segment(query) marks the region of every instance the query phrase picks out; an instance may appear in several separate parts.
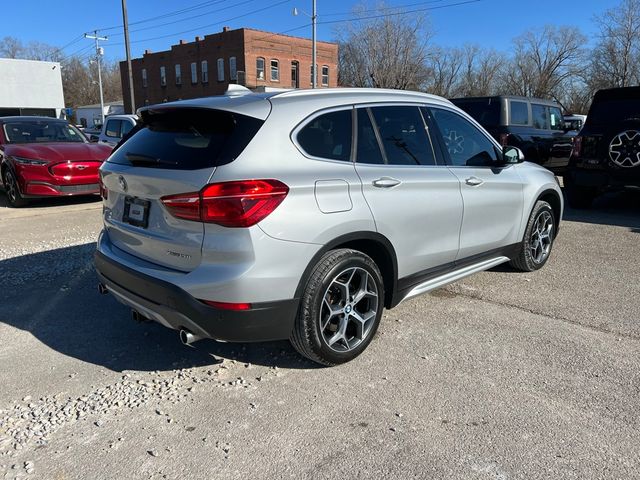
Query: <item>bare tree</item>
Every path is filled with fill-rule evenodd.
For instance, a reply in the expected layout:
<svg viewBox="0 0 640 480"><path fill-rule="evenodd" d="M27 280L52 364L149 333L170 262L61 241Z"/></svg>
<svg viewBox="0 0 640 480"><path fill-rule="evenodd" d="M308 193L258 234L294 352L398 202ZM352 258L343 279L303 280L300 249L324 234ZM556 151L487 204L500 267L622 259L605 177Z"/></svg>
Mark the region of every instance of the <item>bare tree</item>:
<svg viewBox="0 0 640 480"><path fill-rule="evenodd" d="M640 80L640 0L623 0L619 5L606 11L603 15L594 20L601 26L600 39L592 53L589 85L592 91L602 88L623 87L637 84Z"/></svg>
<svg viewBox="0 0 640 480"><path fill-rule="evenodd" d="M358 21L349 24L346 29L336 32L339 42L339 81L341 85L359 87L373 87L403 89L418 89L423 82L425 69L426 47L431 38L431 34L426 27L425 18L420 16L391 15L380 18ZM383 4L380 9L385 8Z"/></svg>
<svg viewBox="0 0 640 480"><path fill-rule="evenodd" d="M565 82L577 74L584 63L584 52L582 46L586 40L576 27L563 27L547 26L540 30L530 30L513 40L514 51L512 60L502 78L504 93L534 97L551 98L557 96Z"/></svg>
<svg viewBox="0 0 640 480"><path fill-rule="evenodd" d="M484 50L480 47L476 45L466 45L463 49L463 67L455 91L455 96L479 96L490 95L498 93L497 88L498 79L500 78L505 61L505 56L493 50Z"/></svg>
<svg viewBox="0 0 640 480"><path fill-rule="evenodd" d="M23 58L25 52L25 48L21 41L13 37L5 36L0 42L0 58L7 58L14 59Z"/></svg>
<svg viewBox="0 0 640 480"><path fill-rule="evenodd" d="M464 53L461 49L451 48L435 47L429 50L426 61L426 74L423 89L430 93L445 97L451 97L457 86L464 63Z"/></svg>

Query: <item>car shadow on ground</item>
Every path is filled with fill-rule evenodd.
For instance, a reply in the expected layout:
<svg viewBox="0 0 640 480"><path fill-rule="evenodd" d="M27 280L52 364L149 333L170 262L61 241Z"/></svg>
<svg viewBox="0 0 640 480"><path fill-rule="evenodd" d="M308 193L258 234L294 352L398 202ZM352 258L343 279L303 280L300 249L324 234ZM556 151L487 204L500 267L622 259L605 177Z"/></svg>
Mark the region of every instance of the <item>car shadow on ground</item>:
<svg viewBox="0 0 640 480"><path fill-rule="evenodd" d="M306 369L318 367L297 354L287 341L258 343L228 344L207 340L200 341L189 347L182 345L177 332L152 322L139 323L132 320L130 310L116 301L111 295L99 295L97 287L97 278L93 265L94 244L87 244L0 260L0 288L4 295L0 308L0 322L30 333L48 347L62 354L116 371L132 370L143 371L161 371L217 364L220 358L258 365ZM10 342L11 338L4 338L3 342ZM9 330L8 335L15 333Z"/></svg>
<svg viewBox="0 0 640 480"><path fill-rule="evenodd" d="M42 208L60 206L65 206L77 204L92 204L101 201L100 195L83 195L81 196L53 197L45 198L30 199L27 207L22 208ZM3 188L0 186L0 208L9 208L6 194Z"/></svg>
<svg viewBox="0 0 640 480"><path fill-rule="evenodd" d="M569 206L565 196L565 210L563 220L571 222L580 222L594 224L609 225L626 227L636 233L640 232L640 191L630 191L608 193L600 196L595 199L591 208L585 209L574 209Z"/></svg>

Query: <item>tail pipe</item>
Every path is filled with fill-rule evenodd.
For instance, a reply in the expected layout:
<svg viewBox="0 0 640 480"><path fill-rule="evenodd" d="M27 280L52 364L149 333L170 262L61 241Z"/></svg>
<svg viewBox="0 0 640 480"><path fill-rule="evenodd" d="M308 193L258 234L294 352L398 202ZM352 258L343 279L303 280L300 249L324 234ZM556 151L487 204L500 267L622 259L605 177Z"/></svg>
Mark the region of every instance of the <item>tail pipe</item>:
<svg viewBox="0 0 640 480"><path fill-rule="evenodd" d="M204 337L196 335L189 331L185 329L181 329L179 333L179 335L181 342L185 345L191 345L191 344L204 338Z"/></svg>

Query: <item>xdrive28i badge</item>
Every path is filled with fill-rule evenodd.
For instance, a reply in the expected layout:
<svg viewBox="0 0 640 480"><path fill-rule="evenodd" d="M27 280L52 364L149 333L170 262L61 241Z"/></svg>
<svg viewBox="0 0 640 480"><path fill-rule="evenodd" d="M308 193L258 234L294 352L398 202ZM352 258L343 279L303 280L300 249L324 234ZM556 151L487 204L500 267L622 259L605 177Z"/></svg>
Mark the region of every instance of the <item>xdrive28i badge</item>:
<svg viewBox="0 0 640 480"><path fill-rule="evenodd" d="M125 179L121 174L118 178L118 182L123 192L127 192L128 187L127 183Z"/></svg>

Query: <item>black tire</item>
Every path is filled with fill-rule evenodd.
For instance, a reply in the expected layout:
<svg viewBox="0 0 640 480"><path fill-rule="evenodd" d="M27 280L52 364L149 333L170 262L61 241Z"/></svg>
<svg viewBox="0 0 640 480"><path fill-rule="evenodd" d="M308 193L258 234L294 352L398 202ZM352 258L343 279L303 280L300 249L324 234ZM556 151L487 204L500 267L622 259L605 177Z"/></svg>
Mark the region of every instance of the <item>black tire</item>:
<svg viewBox="0 0 640 480"><path fill-rule="evenodd" d="M314 267L303 292L298 313L290 339L293 346L299 353L313 361L326 366L332 366L350 361L365 350L373 338L379 325L384 305L384 286L381 274L375 262L368 256L358 251L347 249L338 249L326 253ZM357 309L368 309L369 320L361 332L353 334L354 347L349 349L349 341L345 334L339 343L335 342L336 348L331 347L326 337L328 332L334 332L338 336L340 327L322 317L328 307L324 297L330 298L336 281L344 279L341 275L347 276L350 271L355 272L348 281L361 284L360 280L368 274L367 281L373 280L376 288L365 286L364 290L371 288L370 299L363 299L360 303L348 304L341 303L336 299L334 306L337 310L343 305L343 314L336 314L335 321L342 325L342 319L347 317L345 333L350 328L352 333L358 324L346 312L357 313L364 318ZM378 298L373 300L373 290ZM325 328L320 324L326 320Z"/></svg>
<svg viewBox="0 0 640 480"><path fill-rule="evenodd" d="M515 269L526 272L531 272L542 268L546 263L550 256L555 238L556 226L557 225L554 212L549 203L545 201L539 200L535 204L530 215L520 247L517 256L511 260L510 265ZM543 254L543 250L537 250L536 245L532 237L536 236L538 241L542 246L542 242L539 236L535 235L541 218L545 218L545 226L547 217L550 221L551 229L548 233L549 237L548 250L545 255L538 255L533 253L539 251ZM546 250L546 241L545 246L540 248Z"/></svg>
<svg viewBox="0 0 640 480"><path fill-rule="evenodd" d="M572 208L581 209L591 208L593 201L597 195L597 190L591 187L585 187L568 184L565 189L568 203Z"/></svg>
<svg viewBox="0 0 640 480"><path fill-rule="evenodd" d="M12 171L8 168L5 168L3 175L3 182L6 195L8 202L8 206L14 208L18 208L27 205L27 200L23 198L20 192L18 183L16 178Z"/></svg>

